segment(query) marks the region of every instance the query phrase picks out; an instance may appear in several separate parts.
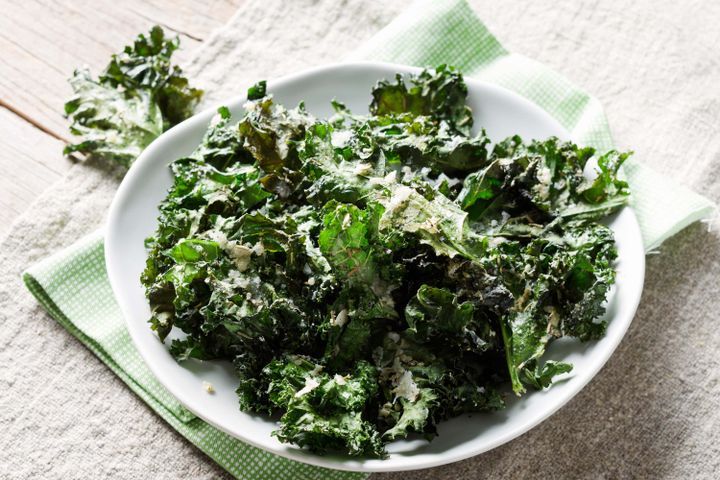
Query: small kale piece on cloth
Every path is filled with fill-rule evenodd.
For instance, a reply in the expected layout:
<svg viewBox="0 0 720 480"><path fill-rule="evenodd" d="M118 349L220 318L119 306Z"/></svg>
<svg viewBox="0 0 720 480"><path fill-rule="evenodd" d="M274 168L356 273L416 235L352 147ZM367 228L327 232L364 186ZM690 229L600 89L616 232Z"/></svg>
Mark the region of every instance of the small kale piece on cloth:
<svg viewBox="0 0 720 480"><path fill-rule="evenodd" d="M250 88L244 114L234 121L227 108L222 108L195 152L170 164L175 179L160 207L157 232L146 241L149 253L142 279L151 307L150 325L163 341L175 327L187 336L170 344L170 352L180 361L223 359L232 362L239 380L237 391L241 410L279 416L278 439L320 452L339 450L355 456L384 457L386 443L415 434L432 440L441 421L458 415L504 409L503 391L509 386L516 395L549 387L557 376L569 373L573 366L544 357L548 344L565 335L585 342L605 335L605 303L614 280L616 251L613 231L600 221L626 203L629 191L618 170L628 154L596 152L555 138L526 142L516 135L492 145L484 130L472 131L472 115L466 103L467 88L460 73L443 65L436 69L376 84L368 114L355 114L337 100L332 105L336 113L328 119L316 119L302 104L289 109L277 103L262 82ZM129 85L156 85L154 72L121 75ZM132 61L119 57L111 72L135 72Z"/></svg>
<svg viewBox="0 0 720 480"><path fill-rule="evenodd" d="M69 154L74 152L101 157L129 166L150 143L165 130L189 117L202 96L202 91L192 87L180 68L171 64L171 57L179 45L179 38L168 39L161 27L155 25L147 35L140 34L132 45L126 46L122 53L115 54L101 75L95 80L87 69L76 70L70 82L74 95L65 105L65 114L71 120L70 132L82 138L80 142L65 147L64 153Z"/></svg>

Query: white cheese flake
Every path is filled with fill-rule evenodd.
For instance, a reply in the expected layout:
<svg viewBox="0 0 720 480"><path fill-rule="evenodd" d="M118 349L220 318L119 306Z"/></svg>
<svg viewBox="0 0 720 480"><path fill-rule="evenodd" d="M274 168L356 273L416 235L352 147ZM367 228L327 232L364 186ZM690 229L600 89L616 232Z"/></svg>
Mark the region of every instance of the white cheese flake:
<svg viewBox="0 0 720 480"><path fill-rule="evenodd" d="M202 384L203 389L208 393L211 394L215 393L215 389L212 383L205 381L203 381Z"/></svg>
<svg viewBox="0 0 720 480"><path fill-rule="evenodd" d="M245 271L249 267L251 259L252 249L246 246L233 241L229 241L226 250L228 254L233 260L239 272Z"/></svg>
<svg viewBox="0 0 720 480"><path fill-rule="evenodd" d="M413 380L412 371L405 370L398 380L398 386L392 391L399 397L404 398L411 402L415 402L420 392L416 384Z"/></svg>
<svg viewBox="0 0 720 480"><path fill-rule="evenodd" d="M370 173L372 172L372 165L367 163L359 163L355 168L353 172L356 176L366 176Z"/></svg>
<svg viewBox="0 0 720 480"><path fill-rule="evenodd" d="M224 250L227 246L228 242L227 236L222 232L218 230L208 230L205 235L211 240L217 243L220 248Z"/></svg>
<svg viewBox="0 0 720 480"><path fill-rule="evenodd" d="M259 241L253 246L252 251L256 256L260 256L264 255L265 251L265 250L264 246L262 242Z"/></svg>
<svg viewBox="0 0 720 480"><path fill-rule="evenodd" d="M167 325L170 319L171 315L169 312L159 312L155 314L155 317L160 324L164 326Z"/></svg>
<svg viewBox="0 0 720 480"><path fill-rule="evenodd" d="M412 181L414 175L412 169L408 166L403 166L402 170L403 176L402 181L406 183L408 183Z"/></svg>
<svg viewBox="0 0 720 480"><path fill-rule="evenodd" d="M385 206L387 212L393 212L404 206L405 202L406 203L415 191L411 188L403 185L395 189L394 193L390 199Z"/></svg>
<svg viewBox="0 0 720 480"><path fill-rule="evenodd" d="M400 335L398 333L394 332L388 332L387 335L387 337L391 339L394 343L398 343L400 339Z"/></svg>
<svg viewBox="0 0 720 480"><path fill-rule="evenodd" d="M338 148L342 148L347 146L352 137L352 132L349 130L336 130L332 132L331 141L333 147Z"/></svg>
<svg viewBox="0 0 720 480"><path fill-rule="evenodd" d="M330 324L334 326L336 326L341 327L347 323L348 319L348 311L347 309L343 309L333 318L331 318Z"/></svg>
<svg viewBox="0 0 720 480"><path fill-rule="evenodd" d="M320 385L318 381L313 378L309 376L305 378L305 384L303 388L295 393L294 397L298 398L303 396L310 392L316 388Z"/></svg>
<svg viewBox="0 0 720 480"><path fill-rule="evenodd" d="M264 248L260 242L251 248L236 241L228 239L224 233L218 230L211 230L205 233L207 238L217 243L219 247L225 251L233 260L236 266L240 272L245 271L249 266L252 252L259 256L264 252Z"/></svg>

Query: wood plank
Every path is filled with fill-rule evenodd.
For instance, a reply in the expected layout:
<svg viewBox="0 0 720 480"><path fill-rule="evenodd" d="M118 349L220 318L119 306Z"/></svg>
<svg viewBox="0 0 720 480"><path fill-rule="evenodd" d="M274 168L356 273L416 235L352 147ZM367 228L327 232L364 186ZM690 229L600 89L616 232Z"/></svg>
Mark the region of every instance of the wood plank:
<svg viewBox="0 0 720 480"><path fill-rule="evenodd" d="M240 0L226 0L211 2L201 6L191 0L155 0L148 2L137 0L122 2L82 0L29 0L21 2L2 0L0 6L0 49L0 100L60 137L67 137L67 124L62 115L62 104L71 92L66 80L77 66L86 65L96 72L106 64L110 54L119 50L139 32L147 31L153 24L159 23L180 33L182 48L176 55L178 62L187 59L194 47L214 29L222 25L234 11Z"/></svg>
<svg viewBox="0 0 720 480"><path fill-rule="evenodd" d="M63 142L41 131L5 108L0 108L0 171L3 172L0 178L0 239L8 230L11 223L38 195L61 177L72 166L72 162L62 155Z"/></svg>
<svg viewBox="0 0 720 480"><path fill-rule="evenodd" d="M66 80L77 66L88 65L95 73L106 64L111 54L118 51L138 34L157 23L181 36L181 49L175 56L178 62L188 59L193 49L216 28L224 25L243 0L218 0L201 3L190 0L131 0L120 2L109 0L28 0L24 1L0 0L0 127L0 167L4 173L0 178L0 238L13 220L45 189L62 176L73 163L60 154L64 143L70 139L67 120L62 117L63 104L71 92Z"/></svg>
<svg viewBox="0 0 720 480"><path fill-rule="evenodd" d="M206 39L209 33L225 24L238 9L243 0L219 0L200 2L185 1L177 2L171 2L167 0L131 0L124 3L130 10L151 21L176 32L190 36L201 41Z"/></svg>

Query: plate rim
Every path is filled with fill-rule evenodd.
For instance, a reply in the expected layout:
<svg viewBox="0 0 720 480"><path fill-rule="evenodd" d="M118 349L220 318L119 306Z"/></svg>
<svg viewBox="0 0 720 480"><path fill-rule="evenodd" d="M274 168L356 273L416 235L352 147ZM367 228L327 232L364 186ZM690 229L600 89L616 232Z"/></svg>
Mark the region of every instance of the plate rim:
<svg viewBox="0 0 720 480"><path fill-rule="evenodd" d="M133 328L129 308L121 299L123 287L119 282L119 269L115 254L118 250L119 237L116 230L122 211L121 207L132 192L131 187L142 172L142 165L152 160L155 152L186 130L194 129L198 123L208 124L221 105L244 103L247 95L236 95L222 102L215 102L210 106L163 133L146 148L128 170L113 198L107 217L104 256L109 281L131 338L142 359L160 384L186 408L199 418L232 437L269 453L311 465L345 471L362 472L382 472L418 470L452 463L476 456L502 445L534 428L550 417L581 391L599 373L625 337L637 310L643 291L646 264L640 229L635 213L630 206L626 206L619 212L630 217L634 236L639 240L642 254L638 265L639 279L628 301L631 307L622 319L622 332L613 337L598 360L585 369L581 378L576 380L573 388L564 393L545 413L500 436L481 448L467 452L433 454L430 459L417 461L406 467L399 465L390 465L383 467L382 461L374 462L372 466L365 465L372 459L359 458L343 461L314 454L298 449L273 450L249 437L239 437L236 433L204 416L189 405L182 392L173 392L174 388L169 384L136 337L140 334ZM376 69L385 70L387 74L420 72L422 68L394 63L371 61L354 61L327 64L306 69L267 81L268 90L302 80L307 77L344 69ZM465 81L469 85L473 84L491 90L502 96L508 96L534 110L538 110L571 138L571 134L554 117L531 100L513 91L493 83L466 77Z"/></svg>

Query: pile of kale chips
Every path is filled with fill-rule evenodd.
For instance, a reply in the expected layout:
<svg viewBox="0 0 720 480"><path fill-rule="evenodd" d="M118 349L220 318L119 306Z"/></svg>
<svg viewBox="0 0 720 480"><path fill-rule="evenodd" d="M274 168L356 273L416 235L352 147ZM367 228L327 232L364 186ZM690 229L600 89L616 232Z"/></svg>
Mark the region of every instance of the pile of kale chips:
<svg viewBox="0 0 720 480"><path fill-rule="evenodd" d="M290 110L274 102L262 82L250 89L244 117L235 123L224 107L194 154L171 163L175 181L161 205L157 233L146 241L150 253L142 279L152 308L151 326L164 340L174 326L186 333L188 338L171 342L171 352L179 359L232 360L239 379L238 395L241 410L281 415L276 437L316 451L339 450L354 455L384 457L386 443L415 431L431 439L439 421L462 414L504 408L500 389L509 384L516 394L549 386L554 376L571 370L569 364L541 360L549 341L566 335L589 341L605 334L604 302L615 275L613 264L616 254L612 231L598 221L625 204L629 188L616 174L627 155L613 151L603 154L555 138L527 143L515 135L492 146L484 132L472 136L473 117L466 103L467 88L460 73L444 65L415 75L377 83L367 115L356 115L336 101L331 119L316 119L300 105ZM598 174L591 180L583 172L592 167Z"/></svg>

